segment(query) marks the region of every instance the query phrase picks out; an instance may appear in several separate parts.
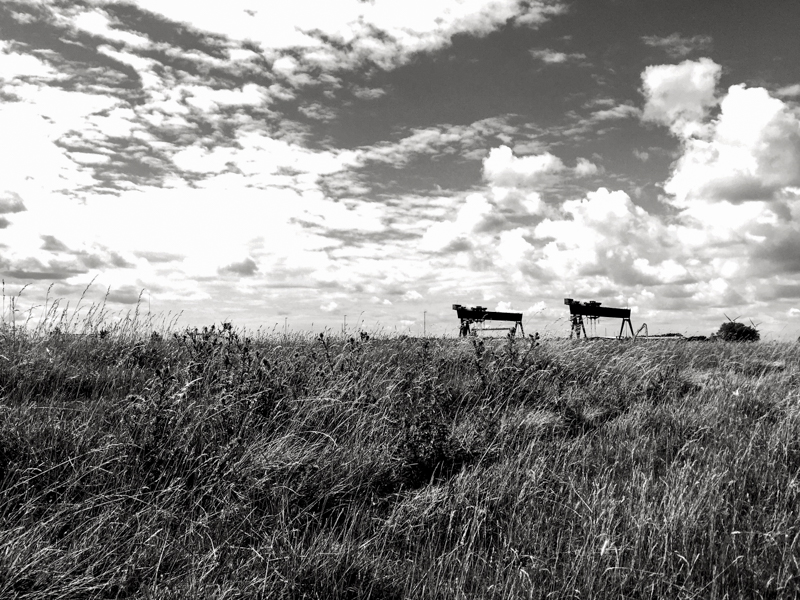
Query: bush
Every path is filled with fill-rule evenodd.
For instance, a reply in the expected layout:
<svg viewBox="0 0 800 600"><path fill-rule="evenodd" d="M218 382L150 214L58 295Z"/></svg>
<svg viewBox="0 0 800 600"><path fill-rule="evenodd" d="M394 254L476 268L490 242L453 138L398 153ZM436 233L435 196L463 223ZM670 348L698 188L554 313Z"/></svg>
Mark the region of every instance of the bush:
<svg viewBox="0 0 800 600"><path fill-rule="evenodd" d="M734 321L729 321L722 324L717 332L717 336L724 341L758 341L760 338L760 334L756 328Z"/></svg>

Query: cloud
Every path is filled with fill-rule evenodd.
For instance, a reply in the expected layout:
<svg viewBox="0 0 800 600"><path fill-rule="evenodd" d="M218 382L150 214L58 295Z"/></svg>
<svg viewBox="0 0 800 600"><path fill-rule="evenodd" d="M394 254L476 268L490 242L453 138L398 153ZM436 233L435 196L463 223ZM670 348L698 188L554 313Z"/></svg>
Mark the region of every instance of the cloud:
<svg viewBox="0 0 800 600"><path fill-rule="evenodd" d="M527 309L523 312L528 316L536 315L542 312L547 309L547 304L543 301L539 301Z"/></svg>
<svg viewBox="0 0 800 600"><path fill-rule="evenodd" d="M492 204L481 194L472 194L467 197L464 203L458 210L455 220L440 221L430 226L424 234L420 242L420 248L427 251L457 251L472 247L470 235L478 230L480 226L486 223L494 212Z"/></svg>
<svg viewBox="0 0 800 600"><path fill-rule="evenodd" d="M636 118L641 116L641 110L634 106L629 104L619 104L607 109L604 109L596 111L591 115L590 120L595 123L612 120L631 118Z"/></svg>
<svg viewBox="0 0 800 600"><path fill-rule="evenodd" d="M545 219L535 227L533 235L543 249L536 264L556 278L565 281L579 280L583 277L606 277L610 281L630 286L638 284L674 281L687 275L683 268L674 273L670 264L664 262L670 255L669 233L659 220L634 204L626 193L599 188L581 200L571 200L564 203L561 217Z"/></svg>
<svg viewBox="0 0 800 600"><path fill-rule="evenodd" d="M30 54L24 54L13 51L14 46L8 41L0 40L0 81L10 82L14 80L25 81L36 80L42 78L59 78L59 73L49 65L37 57Z"/></svg>
<svg viewBox="0 0 800 600"><path fill-rule="evenodd" d="M800 160L800 108L773 96L765 89L734 85L718 98L711 83L720 69L703 59L695 64L688 61L675 67L650 67L642 77L658 84L650 86L644 116L668 126L680 142L680 153L664 186L667 195L664 200L679 210L669 231L684 254L675 260L687 266L698 281L717 282L706 289L695 289L691 296L693 302L725 302L745 304L759 298L773 300L788 289L779 278L796 278L800 270ZM720 107L713 117L707 109L714 104Z"/></svg>
<svg viewBox="0 0 800 600"><path fill-rule="evenodd" d="M77 265L74 261L53 259L43 261L36 257L29 257L18 259L12 258L2 266L3 277L21 280L48 280L53 281L64 280L87 272L87 268Z"/></svg>
<svg viewBox="0 0 800 600"><path fill-rule="evenodd" d="M321 307L319 308L325 312L331 312L337 309L339 306L335 301L331 301L319 306Z"/></svg>
<svg viewBox="0 0 800 600"><path fill-rule="evenodd" d="M676 32L665 37L655 36L643 36L642 41L648 46L663 49L671 58L676 59L683 58L692 53L698 51L708 52L712 46L712 38L707 35L697 35L690 37L686 37L682 36Z"/></svg>
<svg viewBox="0 0 800 600"><path fill-rule="evenodd" d="M236 0L222 12L196 3L142 0L138 5L93 0L93 4L36 8L42 35L30 44L0 43L0 86L6 100L0 107L0 129L16 143L0 149L5 194L0 196L3 276L19 282L56 280L76 290L98 276L120 302L131 302L145 286L157 301L190 304L234 293L275 310L306 311L309 322L318 310L352 313L352 301L375 299L375 309L417 301L458 293L529 306L535 293L549 303L565 290L632 299L643 306L689 306L719 301L746 302L763 294L788 295L797 272L800 185L795 177L797 116L790 86L770 95L743 88L716 95L720 67L707 59L652 67L642 75L643 108L608 97L584 106L587 127L633 127L631 117L667 127L677 136L680 154L666 183L668 208L649 213L621 189L583 189L605 172L593 148L574 153L538 126L509 114L465 124L425 122L394 128L384 141L336 146L337 105L383 109L392 81L374 73L409 63L417 53L442 51L456 35L482 36L502 28L536 26L564 10L559 4L502 0L434 0L415 12L398 2L315 4L324 15L309 15L306 1L272 12L261 3ZM440 175L444 191L394 194L389 180L420 175L429 182ZM545 49L531 55L554 66L586 58ZM446 179L465 176L454 193ZM299 27L284 27L294 14Z"/></svg>
<svg viewBox="0 0 800 600"><path fill-rule="evenodd" d="M235 173L247 179L249 185L260 187L292 185L298 189L316 189L316 181L321 176L335 173L356 162L357 154L352 151L314 151L293 143L267 136L260 132L244 130L236 135L237 146L217 146L210 148L200 143L183 148L173 155L172 160L178 168L206 177L210 177L227 172Z"/></svg>
<svg viewBox="0 0 800 600"><path fill-rule="evenodd" d="M252 258L248 257L240 262L231 263L219 269L220 274L226 273L249 277L254 275L258 271L258 267L255 261Z"/></svg>
<svg viewBox="0 0 800 600"><path fill-rule="evenodd" d="M180 87L181 92L185 95L185 103L204 112L216 112L226 107L241 106L259 106L269 101L269 93L262 87L254 83L247 83L240 87L229 89L215 89L207 86L185 85Z"/></svg>
<svg viewBox="0 0 800 600"><path fill-rule="evenodd" d="M642 116L642 120L668 125L675 134L685 138L700 131L701 123L711 106L716 105L715 89L721 73L721 67L706 57L695 61L685 61L677 65L660 65L647 67L642 75L643 91L646 101Z"/></svg>
<svg viewBox="0 0 800 600"><path fill-rule="evenodd" d="M258 0L233 0L226 8L224 19L216 8L179 0L139 0L140 7L176 22L188 22L193 28L223 36L231 41L249 41L260 46L267 56L273 56L273 69L296 84L313 84L313 79L301 80L304 74L313 70L333 71L358 68L368 62L385 70L407 63L415 53L436 51L449 45L453 36L460 34L483 36L507 24L534 27L565 11L565 6L558 2L506 0L482 1L435 0L415 5L412 11L405 2L361 2L353 0L322 4L314 0L303 0L284 5L278 10L267 8Z"/></svg>
<svg viewBox="0 0 800 600"><path fill-rule="evenodd" d="M429 226L422 236L419 246L423 251L448 254L467 253L474 257L482 254L483 260L498 260L515 268L521 256L527 256L532 249L528 236L530 231L526 229L554 212L537 190L552 183L559 173L568 171L559 158L549 153L524 157L515 157L509 147L503 145L491 150L483 162L483 177L489 187L483 190L467 194L457 200L454 218L438 221ZM587 176L600 170L586 159L580 159L576 171Z"/></svg>
<svg viewBox="0 0 800 600"><path fill-rule="evenodd" d="M151 263L167 263L180 261L185 257L181 254L165 252L159 252L143 251L134 251L135 255L146 260Z"/></svg>
<svg viewBox="0 0 800 600"><path fill-rule="evenodd" d="M107 40L116 41L131 47L144 49L149 48L152 44L150 39L142 35L132 33L123 29L119 28L120 23L117 19L112 19L109 14L96 6L92 10L78 13L72 20L72 25L77 28Z"/></svg>
<svg viewBox="0 0 800 600"><path fill-rule="evenodd" d="M600 168L595 164L585 158L578 158L576 168L575 166L574 172L577 177L586 177L590 176L595 175L601 172Z"/></svg>
<svg viewBox="0 0 800 600"><path fill-rule="evenodd" d="M571 111L567 114L578 122L562 131L562 135L569 136L575 136L587 133L596 127L609 128L613 121L623 120L631 118L641 118L642 112L639 108L627 103L617 104L614 100L610 99L601 98L587 104L586 108L593 108L597 106L608 106L592 112L588 117L579 116L576 112Z"/></svg>
<svg viewBox="0 0 800 600"><path fill-rule="evenodd" d="M720 114L707 128L705 136L685 141L683 152L664 190L673 196L675 205L686 207L695 200L726 201L734 203L756 200L772 200L780 197L786 188L800 185L800 111L769 95L768 90L737 85L731 87L720 103Z"/></svg>
<svg viewBox="0 0 800 600"><path fill-rule="evenodd" d="M800 84L795 84L787 86L778 89L775 93L777 96L784 97L795 97L800 96Z"/></svg>
<svg viewBox="0 0 800 600"><path fill-rule="evenodd" d="M142 298L143 289L130 285L114 288L109 290L106 299L110 302L132 305L139 303Z"/></svg>
<svg viewBox="0 0 800 600"><path fill-rule="evenodd" d="M334 120L338 114L333 109L324 106L318 103L312 103L310 104L298 107L298 110L311 119L323 122L328 122Z"/></svg>
<svg viewBox="0 0 800 600"><path fill-rule="evenodd" d="M360 99L365 100L373 100L381 97L386 94L386 90L379 88L370 88L358 86L353 87L353 94Z"/></svg>
<svg viewBox="0 0 800 600"><path fill-rule="evenodd" d="M43 189L69 191L94 183L91 173L71 160L66 151L53 143L73 126L80 128L85 114L93 111L95 106L108 106L108 101L96 103L89 99L87 103L94 106L80 109L75 106L83 99L81 94L46 90L41 94L32 98L30 103L16 102L0 104L0 128L6 139L15 140L15 144L3 144L0 148L0 163L3 169L3 185L6 189L5 195L13 193L17 198L28 197ZM63 117L58 117L57 106L60 102L63 108ZM8 199L2 202L8 207Z"/></svg>
<svg viewBox="0 0 800 600"><path fill-rule="evenodd" d="M557 157L547 152L542 154L522 157L514 157L512 150L507 146L503 145L491 150L488 157L483 161L483 167L484 177L490 184L507 187L534 187L550 180L565 169L563 162Z"/></svg>
<svg viewBox="0 0 800 600"><path fill-rule="evenodd" d="M446 124L423 128L412 129L408 134L394 142L383 142L370 146L359 148L358 159L361 164L372 162L383 162L398 168L403 167L419 156L462 156L466 158L474 158L476 153L483 155L488 140L492 138L503 138L510 139L520 134L520 128L510 123L507 117L493 117L474 122L468 125L457 126Z"/></svg>
<svg viewBox="0 0 800 600"><path fill-rule="evenodd" d="M747 272L757 277L764 277L772 275L779 275L800 276L800 226L795 222L777 224L764 229L767 235L749 248L751 265Z"/></svg>
<svg viewBox="0 0 800 600"><path fill-rule="evenodd" d="M533 57L547 64L563 64L569 62L580 62L587 58L583 53L568 53L560 52L549 49L533 49L529 51Z"/></svg>
<svg viewBox="0 0 800 600"><path fill-rule="evenodd" d="M27 210L21 197L16 192L10 191L0 192L0 214L17 213Z"/></svg>
<svg viewBox="0 0 800 600"><path fill-rule="evenodd" d="M66 252L70 249L62 242L55 237L51 235L43 235L41 236L43 243L41 248L50 252Z"/></svg>

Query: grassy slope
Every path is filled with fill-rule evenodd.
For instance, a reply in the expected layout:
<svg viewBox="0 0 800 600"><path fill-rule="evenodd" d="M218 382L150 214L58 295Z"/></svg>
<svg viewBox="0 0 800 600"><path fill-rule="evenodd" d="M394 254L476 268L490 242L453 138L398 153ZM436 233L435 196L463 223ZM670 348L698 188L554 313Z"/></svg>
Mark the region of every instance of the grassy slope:
<svg viewBox="0 0 800 600"><path fill-rule="evenodd" d="M551 341L531 348L530 341L479 343L462 340L373 339L366 342L312 338L245 340L230 332L147 339L132 335L79 337L56 334L14 337L4 331L0 355L0 597L51 598L211 597L224 598L495 598L624 597L633 598L790 597L800 594L800 400L800 350L794 345L657 342L636 343Z"/></svg>

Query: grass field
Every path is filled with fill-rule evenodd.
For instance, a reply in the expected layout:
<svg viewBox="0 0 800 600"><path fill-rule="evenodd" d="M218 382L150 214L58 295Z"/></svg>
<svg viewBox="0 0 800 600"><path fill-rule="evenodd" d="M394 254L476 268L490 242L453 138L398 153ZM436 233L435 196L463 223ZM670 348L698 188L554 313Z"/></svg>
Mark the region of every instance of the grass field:
<svg viewBox="0 0 800 600"><path fill-rule="evenodd" d="M531 341L291 336L247 339L233 329L154 335L134 326L95 335L64 334L52 329L26 332L5 327L0 333L0 593L2 598L680 598L792 598L800 593L800 344L689 343L680 341Z"/></svg>

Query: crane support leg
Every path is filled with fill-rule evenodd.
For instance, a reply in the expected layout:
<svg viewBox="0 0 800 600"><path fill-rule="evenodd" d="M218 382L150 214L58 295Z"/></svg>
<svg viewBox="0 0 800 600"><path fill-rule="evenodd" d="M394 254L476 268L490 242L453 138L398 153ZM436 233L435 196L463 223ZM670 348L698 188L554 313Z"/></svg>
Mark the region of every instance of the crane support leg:
<svg viewBox="0 0 800 600"><path fill-rule="evenodd" d="M621 339L623 336L625 325L627 324L631 333L631 337L635 337L636 334L634 333L631 321L629 318L623 318L622 321L620 330L618 338Z"/></svg>

